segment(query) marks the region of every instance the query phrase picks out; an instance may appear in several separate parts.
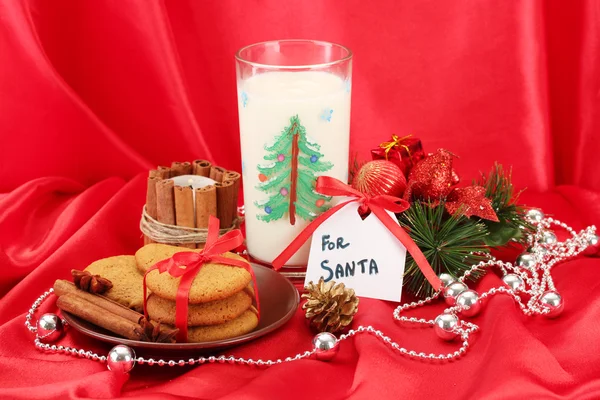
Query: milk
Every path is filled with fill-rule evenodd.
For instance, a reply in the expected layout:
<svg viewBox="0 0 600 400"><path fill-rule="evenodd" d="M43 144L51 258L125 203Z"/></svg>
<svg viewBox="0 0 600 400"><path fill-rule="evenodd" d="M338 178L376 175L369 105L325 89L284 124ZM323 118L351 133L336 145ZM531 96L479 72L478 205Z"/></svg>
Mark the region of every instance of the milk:
<svg viewBox="0 0 600 400"><path fill-rule="evenodd" d="M245 220L248 252L255 258L270 264L309 222L297 217L294 225L290 224L288 212L280 219L267 222L258 219L257 215L265 215L264 204L257 207L256 203L265 203L270 195L256 188L261 182L257 166L269 164L263 157L269 153L265 150L265 145L272 145L275 139L290 123L290 118L298 115L301 125L305 127L307 140L320 145L321 160L330 162L334 165L328 170L315 175L324 174L347 182L348 170L350 108L350 83L331 73L318 71L274 71L255 75L243 81L238 81L238 98L243 181L244 187ZM307 265L310 239L287 263L287 265ZM287 154L282 158L286 159L292 155Z"/></svg>

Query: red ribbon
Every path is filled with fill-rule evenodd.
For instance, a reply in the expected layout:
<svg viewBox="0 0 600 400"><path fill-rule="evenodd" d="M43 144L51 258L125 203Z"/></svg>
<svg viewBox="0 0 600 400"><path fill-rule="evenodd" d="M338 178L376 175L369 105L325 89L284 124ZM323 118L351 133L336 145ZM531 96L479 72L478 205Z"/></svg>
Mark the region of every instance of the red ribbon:
<svg viewBox="0 0 600 400"><path fill-rule="evenodd" d="M319 176L317 181L315 190L319 193L330 196L347 196L352 198L333 207L320 215L309 224L290 244L273 262L274 269L279 269L287 262L312 235L318 226L340 209L349 203L360 202L359 213L364 214L370 210L384 225L407 249L426 278L436 291L441 287L441 281L428 262L424 255L416 244L410 237L386 211L397 213L403 212L411 206L408 202L400 198L388 195L369 196L334 178L326 176Z"/></svg>
<svg viewBox="0 0 600 400"><path fill-rule="evenodd" d="M254 272L247 261L223 257L222 254L238 247L243 243L243 235L239 229L230 231L219 238L219 219L210 215L207 239L204 249L199 252L178 252L171 257L157 263L148 269L143 278L144 312L147 319L147 294L146 277L152 270L157 270L161 273L167 272L175 278L181 277L176 296L176 326L179 330L177 341L182 342L187 342L187 336L188 298L191 284L205 263L212 262L243 268L250 273L253 281L258 316L260 319L260 308L257 283Z"/></svg>

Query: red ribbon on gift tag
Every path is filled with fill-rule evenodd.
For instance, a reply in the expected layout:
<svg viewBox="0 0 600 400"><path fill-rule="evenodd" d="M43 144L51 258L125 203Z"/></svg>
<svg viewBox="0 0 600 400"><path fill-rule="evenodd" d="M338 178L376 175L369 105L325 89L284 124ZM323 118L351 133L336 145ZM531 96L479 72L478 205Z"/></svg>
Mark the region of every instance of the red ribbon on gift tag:
<svg viewBox="0 0 600 400"><path fill-rule="evenodd" d="M407 201L394 196L386 195L369 196L334 178L326 176L319 176L317 181L315 190L321 194L331 196L346 196L352 198L333 207L320 215L309 224L272 263L276 270L282 267L312 235L318 226L347 204L354 202L360 202L359 213L364 214L371 210L384 225L406 248L413 258L425 277L436 291L441 287L441 281L417 245L387 212L399 213L408 209L410 205Z"/></svg>
<svg viewBox="0 0 600 400"><path fill-rule="evenodd" d="M160 274L166 272L175 278L181 277L176 296L176 326L179 330L177 342L187 342L188 324L187 325L189 293L193 281L205 263L210 262L243 268L251 274L254 288L258 318L260 319L260 308L258 290L255 273L248 262L221 256L225 252L233 250L243 244L243 236L240 230L236 229L228 232L219 238L219 219L210 215L207 239L204 249L199 252L180 252L167 259L160 261L148 269L144 276L143 282L144 308L144 314L148 319L147 304L147 291L146 278L151 271L158 270Z"/></svg>

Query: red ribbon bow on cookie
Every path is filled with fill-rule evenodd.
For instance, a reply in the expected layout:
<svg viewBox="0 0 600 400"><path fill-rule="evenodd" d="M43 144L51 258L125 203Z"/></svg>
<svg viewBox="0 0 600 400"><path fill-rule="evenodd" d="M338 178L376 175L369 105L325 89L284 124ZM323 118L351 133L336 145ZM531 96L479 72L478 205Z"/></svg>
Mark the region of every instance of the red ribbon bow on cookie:
<svg viewBox="0 0 600 400"><path fill-rule="evenodd" d="M152 270L158 270L160 274L166 272L174 278L181 277L176 296L176 326L179 330L177 341L182 342L187 342L188 323L187 325L189 293L192 283L204 264L210 262L243 268L251 274L255 293L257 313L260 319L260 306L255 274L248 262L222 256L222 254L238 247L243 243L243 235L239 229L230 231L219 238L219 219L210 215L207 239L204 249L199 252L180 252L167 259L160 261L147 270L143 278L144 312L147 319L147 294L146 277Z"/></svg>
<svg viewBox="0 0 600 400"><path fill-rule="evenodd" d="M361 214L371 211L384 225L406 248L411 255L426 278L436 291L441 287L441 281L428 262L424 255L416 244L409 236L385 210L395 213L403 212L411 206L408 202L395 196L383 195L369 196L334 178L320 175L317 179L315 190L321 194L331 196L347 196L352 198L335 206L320 215L307 226L273 262L274 269L280 269L285 263L311 236L319 225L344 206L352 202L360 202L359 210Z"/></svg>

